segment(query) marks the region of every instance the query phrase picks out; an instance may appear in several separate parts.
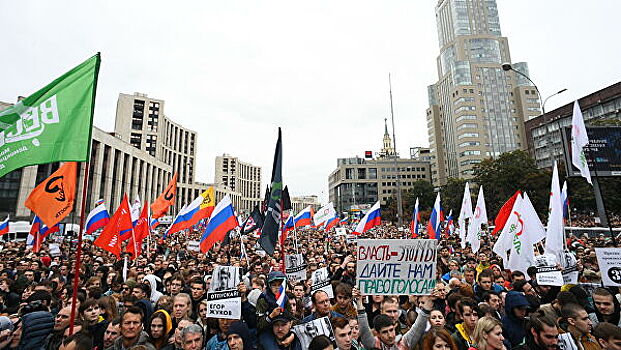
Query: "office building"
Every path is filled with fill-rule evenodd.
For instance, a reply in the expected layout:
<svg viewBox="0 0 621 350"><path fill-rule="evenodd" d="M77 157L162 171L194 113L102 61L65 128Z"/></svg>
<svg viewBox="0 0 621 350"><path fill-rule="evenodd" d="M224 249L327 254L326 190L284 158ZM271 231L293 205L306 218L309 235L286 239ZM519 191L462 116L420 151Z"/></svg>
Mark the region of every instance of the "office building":
<svg viewBox="0 0 621 350"><path fill-rule="evenodd" d="M318 199L317 195L309 195L307 196L301 196L291 197L292 208L292 212L296 215L302 210L310 205L314 211L318 210L322 206Z"/></svg>
<svg viewBox="0 0 621 350"><path fill-rule="evenodd" d="M383 206L392 196L396 196L397 190L397 178L399 177L401 191L408 191L417 180L430 181L430 163L426 161L398 157L392 145L392 141L386 127L383 142L383 148L377 153L377 157L373 159L366 159L358 157L337 159L337 167L328 177L329 193L329 199L334 205L338 212L349 211L362 205L371 205L379 200Z"/></svg>
<svg viewBox="0 0 621 350"><path fill-rule="evenodd" d="M195 153L197 137L195 132L182 127L166 117L163 111L164 101L150 98L144 94L137 93L133 95L120 94L117 106L114 132L107 132L93 126L92 144L86 204L87 211L93 208L95 200L103 199L111 212L116 208L126 193L132 202L137 196L143 201L153 202L172 178L175 171L179 172L177 200L170 213L176 213L182 205L189 202L211 185L194 181ZM59 167L59 162L25 167L12 172L0 179L0 214L9 213L12 218L29 220L31 215L30 210L24 206L24 202L34 187ZM73 212L65 221L78 223L85 163L80 163L78 172L77 201ZM216 188L216 198L220 199L226 194L230 194L233 200L239 203L241 197L225 188ZM0 103L5 108L12 105L8 103Z"/></svg>
<svg viewBox="0 0 621 350"><path fill-rule="evenodd" d="M538 168L551 168L555 159L558 162L564 162L563 153L564 153L560 130L571 126L574 101L525 122L526 133L529 153L534 157ZM583 97L578 100L586 126L590 125L594 122L604 120L612 120L621 121L621 82L614 84Z"/></svg>
<svg viewBox="0 0 621 350"><path fill-rule="evenodd" d="M229 188L233 192L239 193L240 197L240 201L236 207L239 212L251 212L254 207L263 201L261 190L261 168L245 162L240 161L238 158L224 153L222 156L217 156L215 160L215 174L214 181L217 186Z"/></svg>
<svg viewBox="0 0 621 350"><path fill-rule="evenodd" d="M427 124L431 153L431 171L432 181L435 186L446 184L447 178L468 178L472 175L474 166L486 158L496 157L505 152L527 148L523 122L540 114L540 100L536 90L527 79L513 71L503 71L502 63L511 63L508 41L501 33L498 10L495 0L439 0L436 6L436 16L440 53L437 59L438 82L428 87L429 107L426 112ZM525 62L511 64L514 69L528 76L528 67Z"/></svg>

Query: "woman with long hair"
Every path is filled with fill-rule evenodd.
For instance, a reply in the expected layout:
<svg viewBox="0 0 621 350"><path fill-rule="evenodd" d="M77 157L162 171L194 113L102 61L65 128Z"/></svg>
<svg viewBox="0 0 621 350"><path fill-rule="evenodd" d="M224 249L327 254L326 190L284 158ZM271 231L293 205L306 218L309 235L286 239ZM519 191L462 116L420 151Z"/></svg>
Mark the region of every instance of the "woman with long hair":
<svg viewBox="0 0 621 350"><path fill-rule="evenodd" d="M97 301L100 308L100 314L106 321L111 321L119 316L118 308L116 299L111 296L103 296Z"/></svg>
<svg viewBox="0 0 621 350"><path fill-rule="evenodd" d="M504 344L503 345L504 337L502 331L502 323L494 317L486 316L478 320L472 336L478 350L505 350L506 348Z"/></svg>
<svg viewBox="0 0 621 350"><path fill-rule="evenodd" d="M458 348L451 336L444 328L440 328L432 327L430 331L426 333L422 340L421 350L457 350Z"/></svg>
<svg viewBox="0 0 621 350"><path fill-rule="evenodd" d="M146 329L149 336L149 341L157 350L164 349L174 349L174 345L169 343L172 327L172 319L170 315L164 310L157 310L151 317L147 326Z"/></svg>

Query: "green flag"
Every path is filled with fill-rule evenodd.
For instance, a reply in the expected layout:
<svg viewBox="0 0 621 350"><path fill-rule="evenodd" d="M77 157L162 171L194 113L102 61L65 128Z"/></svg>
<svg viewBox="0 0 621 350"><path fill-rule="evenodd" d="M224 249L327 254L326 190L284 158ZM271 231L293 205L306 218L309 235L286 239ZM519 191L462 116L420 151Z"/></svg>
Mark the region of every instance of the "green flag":
<svg viewBox="0 0 621 350"><path fill-rule="evenodd" d="M20 101L13 106L0 112L0 177L14 170L25 166L60 161L87 161L89 155L95 94L100 63L100 53L89 59L30 96Z"/></svg>

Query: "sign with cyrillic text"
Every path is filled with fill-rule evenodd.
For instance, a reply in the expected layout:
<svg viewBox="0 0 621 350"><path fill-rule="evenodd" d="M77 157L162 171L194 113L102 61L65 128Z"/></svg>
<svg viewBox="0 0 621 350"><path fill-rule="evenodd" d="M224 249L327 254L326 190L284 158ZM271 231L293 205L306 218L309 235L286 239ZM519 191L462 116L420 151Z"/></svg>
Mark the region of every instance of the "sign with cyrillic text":
<svg viewBox="0 0 621 350"><path fill-rule="evenodd" d="M360 239L357 245L357 286L363 295L430 295L436 284L437 246L437 239L410 239L406 240L388 239Z"/></svg>
<svg viewBox="0 0 621 350"><path fill-rule="evenodd" d="M241 298L236 286L240 283L240 268L231 266L217 266L212 273L212 279L209 290L207 293L207 317L233 319L237 320L241 318Z"/></svg>
<svg viewBox="0 0 621 350"><path fill-rule="evenodd" d="M595 248L596 255L602 280L604 286L621 286L621 248Z"/></svg>

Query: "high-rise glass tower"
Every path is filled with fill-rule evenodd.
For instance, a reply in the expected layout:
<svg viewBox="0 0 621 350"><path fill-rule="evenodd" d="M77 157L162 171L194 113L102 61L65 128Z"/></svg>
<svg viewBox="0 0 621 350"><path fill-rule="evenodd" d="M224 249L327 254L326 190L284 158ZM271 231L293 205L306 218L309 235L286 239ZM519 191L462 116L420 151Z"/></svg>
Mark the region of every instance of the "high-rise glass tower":
<svg viewBox="0 0 621 350"><path fill-rule="evenodd" d="M426 112L428 132L432 157L432 180L435 185L444 185L448 178L467 178L472 175L474 166L486 158L496 157L502 153L526 147L524 128L524 121L540 114L540 100L535 88L523 77L512 71L503 71L502 64L511 62L507 38L501 35L497 5L495 0L439 0L436 9L436 15L440 52L437 60L438 82L428 87L429 107ZM525 62L511 64L514 69L528 75L528 67Z"/></svg>

